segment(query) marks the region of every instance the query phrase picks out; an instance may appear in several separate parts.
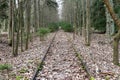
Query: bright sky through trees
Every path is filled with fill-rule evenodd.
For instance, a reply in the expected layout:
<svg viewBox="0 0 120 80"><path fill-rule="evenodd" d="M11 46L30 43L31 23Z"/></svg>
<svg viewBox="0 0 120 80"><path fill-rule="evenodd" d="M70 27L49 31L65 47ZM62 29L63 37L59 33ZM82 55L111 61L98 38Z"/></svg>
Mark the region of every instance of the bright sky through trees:
<svg viewBox="0 0 120 80"><path fill-rule="evenodd" d="M58 11L59 17L61 20L62 16L62 4L63 0L56 0L58 4Z"/></svg>

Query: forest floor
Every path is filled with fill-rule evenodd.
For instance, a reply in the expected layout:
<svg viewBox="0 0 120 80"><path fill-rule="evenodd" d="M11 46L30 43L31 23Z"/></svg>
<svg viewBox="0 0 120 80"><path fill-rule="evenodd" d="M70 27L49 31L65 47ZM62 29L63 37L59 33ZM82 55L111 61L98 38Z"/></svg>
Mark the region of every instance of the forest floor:
<svg viewBox="0 0 120 80"><path fill-rule="evenodd" d="M112 58L113 54L113 51L112 44L110 44L108 43L108 39L105 34L92 34L91 39L91 46L85 46L84 39L82 36L76 36L76 39L72 41L74 41L74 44L77 50L82 56L84 60L85 63L86 61L86 65L87 65L89 69L91 74L95 77L96 80L106 80L107 77L110 80L120 80L120 66L117 66L112 63L113 59L112 60L113 56ZM71 37L71 40L73 36L72 35L74 34L70 33L66 33ZM120 46L119 49L120 51Z"/></svg>
<svg viewBox="0 0 120 80"><path fill-rule="evenodd" d="M6 44L0 44L0 59L1 57L0 61L0 64L9 64L13 67L12 68L11 70L6 70L0 71L0 79L7 80L16 80L18 78L24 78L28 79L32 78L32 77L40 62L44 55L45 51L46 51L48 46L50 42L50 41L55 33L50 33L47 37L45 41L41 41L40 42L39 37L35 37L37 38L33 39L33 42L30 43L29 48L31 48L26 51L21 53L20 51L19 54L17 57L12 57L11 51L11 47L10 47Z"/></svg>
<svg viewBox="0 0 120 80"><path fill-rule="evenodd" d="M119 66L115 66L112 62L112 54L113 50L111 45L109 43L108 45L108 40L105 36L104 34L92 34L91 46L85 46L84 42L84 38L80 36L76 36L75 40L72 41L74 41L74 45L77 50L83 57L84 61L89 69L91 74L97 79L95 80L105 80L106 77L110 78L110 80L119 80L120 68ZM0 80L16 80L16 78L22 77L28 79L26 78L30 79L33 75L33 74L41 60L50 42L50 41L55 33L50 33L47 37L46 41L40 41L39 38L37 38L33 39L33 42L29 45L30 49L24 52L20 52L18 57L12 57L11 54L11 47L10 47L5 43L0 43L0 64L5 64L3 63L9 64L13 67L11 68L13 69L9 70L0 71ZM59 31L55 39L53 47L50 51L52 51L52 54L48 55L48 56L45 61L45 64L42 71L40 72L39 76L44 78L46 79L37 79L40 80L59 80L59 76L62 80L87 80L85 78L81 79L75 79L77 78L71 79L70 75L75 75L72 77L75 77L80 72L77 70L81 70L82 69L77 66L77 60L74 55L74 51L70 48L71 43L70 45L67 41L67 39L68 39L65 34L67 34L72 40L73 38L73 34L71 33L66 33L62 31ZM69 75L65 75L65 71L69 73ZM73 66L69 67L67 66L70 66L73 62ZM86 75L84 71L83 72L84 77ZM64 78L60 76L63 76L66 78L62 79L62 78ZM6 38L3 38L3 40L6 40ZM51 78L47 79L45 78L49 77ZM59 71L62 72L58 74ZM55 78L57 79L53 79L53 77ZM67 51L71 50L70 51L70 52ZM47 74L45 73L46 71L47 73ZM47 76L45 77L42 76Z"/></svg>

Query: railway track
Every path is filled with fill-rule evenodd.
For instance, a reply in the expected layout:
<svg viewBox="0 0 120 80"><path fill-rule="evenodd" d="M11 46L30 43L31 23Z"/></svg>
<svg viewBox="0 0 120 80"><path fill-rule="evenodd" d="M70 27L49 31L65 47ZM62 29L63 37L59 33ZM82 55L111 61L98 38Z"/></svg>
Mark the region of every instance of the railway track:
<svg viewBox="0 0 120 80"><path fill-rule="evenodd" d="M81 55L80 50L79 52L76 46L74 45L76 45L74 42L72 46L75 52L76 52L76 56L77 56L81 63L84 68L82 68L86 71L89 78L89 80L103 80L101 79L108 80L113 80L113 78L115 74L114 72L108 72L110 71L106 72L101 71L101 68L99 64L97 64L97 63L94 59L94 58L93 54L89 53L91 54L88 54L92 62L92 66L94 63L95 69L94 67L94 73L92 73L93 70L90 70L90 66L87 64L85 63L87 63L83 58L82 53ZM69 42L72 43L74 38L73 38L69 36L68 36L67 32L66 35L69 39ZM114 80L120 80L120 75L117 75L116 78L114 78Z"/></svg>
<svg viewBox="0 0 120 80"><path fill-rule="evenodd" d="M41 63L40 64L38 68L33 76L34 77L30 80L90 80L91 78L91 74L89 72L88 67L87 69L86 64L82 59L81 55L79 55L73 44L72 40L67 36L64 32L58 31L59 33L56 38L56 33L50 44L46 52L46 53L43 58ZM54 40L57 38L58 38L58 40ZM65 36L67 37L64 37ZM66 38L68 39L65 39Z"/></svg>
<svg viewBox="0 0 120 80"><path fill-rule="evenodd" d="M52 44L54 40L56 35L57 35L57 32L56 32L51 41L50 42L50 43L42 59L42 60L34 74L31 80L36 80L36 78L40 70L42 70L42 67L45 59L49 51Z"/></svg>
<svg viewBox="0 0 120 80"><path fill-rule="evenodd" d="M73 41L66 33L67 38L68 36L68 41L73 44L72 47L74 49L75 53L79 60L81 65L83 66L83 68L86 72L89 79L90 80L94 79L93 75L91 74L86 64L86 63L83 58L81 54L79 53L78 52L74 45Z"/></svg>

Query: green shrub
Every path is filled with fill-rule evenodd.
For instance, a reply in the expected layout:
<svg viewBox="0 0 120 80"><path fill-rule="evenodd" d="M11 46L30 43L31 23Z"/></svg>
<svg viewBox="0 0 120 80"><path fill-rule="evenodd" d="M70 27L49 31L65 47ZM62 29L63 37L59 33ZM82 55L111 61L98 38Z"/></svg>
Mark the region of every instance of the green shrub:
<svg viewBox="0 0 120 80"><path fill-rule="evenodd" d="M50 32L50 29L48 28L40 28L38 31L38 36L39 36L41 41L46 40L44 39L46 35Z"/></svg>
<svg viewBox="0 0 120 80"><path fill-rule="evenodd" d="M8 64L0 64L0 70L4 70L7 69L8 70L12 68L12 66Z"/></svg>
<svg viewBox="0 0 120 80"><path fill-rule="evenodd" d="M54 32L58 30L59 28L59 27L58 23L51 23L48 25L48 29L49 28L51 32Z"/></svg>
<svg viewBox="0 0 120 80"><path fill-rule="evenodd" d="M69 23L65 22L60 22L59 24L64 31L67 32L73 32L74 30L73 26Z"/></svg>
<svg viewBox="0 0 120 80"><path fill-rule="evenodd" d="M43 37L47 35L50 31L50 29L48 28L40 28L38 31L38 35L41 37Z"/></svg>

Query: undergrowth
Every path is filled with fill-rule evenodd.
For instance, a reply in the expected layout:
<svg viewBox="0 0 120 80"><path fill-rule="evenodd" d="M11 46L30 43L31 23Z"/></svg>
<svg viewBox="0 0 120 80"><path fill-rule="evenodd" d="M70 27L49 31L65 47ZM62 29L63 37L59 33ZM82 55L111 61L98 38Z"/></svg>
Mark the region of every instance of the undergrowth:
<svg viewBox="0 0 120 80"><path fill-rule="evenodd" d="M74 30L73 25L69 24L71 23L64 22L60 22L59 25L65 32L73 32Z"/></svg>
<svg viewBox="0 0 120 80"><path fill-rule="evenodd" d="M5 70L5 69L9 70L13 67L9 64L0 64L0 70Z"/></svg>
<svg viewBox="0 0 120 80"><path fill-rule="evenodd" d="M51 32L54 32L58 30L59 28L59 24L57 23L51 23L48 25L48 29L49 28Z"/></svg>
<svg viewBox="0 0 120 80"><path fill-rule="evenodd" d="M43 37L47 35L49 32L50 34L50 29L48 28L41 28L39 29L37 34L41 37Z"/></svg>

